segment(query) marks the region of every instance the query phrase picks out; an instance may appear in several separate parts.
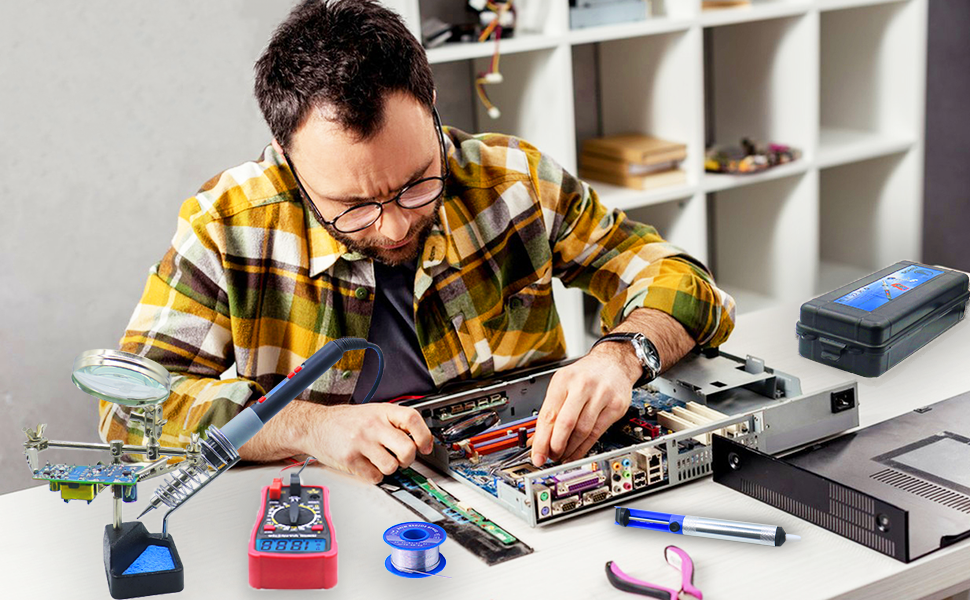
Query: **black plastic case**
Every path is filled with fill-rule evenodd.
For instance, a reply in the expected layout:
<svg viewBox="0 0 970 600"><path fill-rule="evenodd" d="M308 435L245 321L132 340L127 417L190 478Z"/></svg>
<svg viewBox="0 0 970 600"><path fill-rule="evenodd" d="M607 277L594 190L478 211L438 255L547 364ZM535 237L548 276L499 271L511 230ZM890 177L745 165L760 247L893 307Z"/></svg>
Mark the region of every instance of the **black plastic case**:
<svg viewBox="0 0 970 600"><path fill-rule="evenodd" d="M801 356L865 377L879 376L964 318L970 292L967 274L938 267L932 267L909 261L902 261L803 304L796 330ZM849 306L847 302L861 303L866 299L862 294L845 299L870 285L903 270L909 273L929 274L941 272L902 292L898 291L904 283L890 284L894 289L882 285L890 299L883 300L881 305L870 310Z"/></svg>

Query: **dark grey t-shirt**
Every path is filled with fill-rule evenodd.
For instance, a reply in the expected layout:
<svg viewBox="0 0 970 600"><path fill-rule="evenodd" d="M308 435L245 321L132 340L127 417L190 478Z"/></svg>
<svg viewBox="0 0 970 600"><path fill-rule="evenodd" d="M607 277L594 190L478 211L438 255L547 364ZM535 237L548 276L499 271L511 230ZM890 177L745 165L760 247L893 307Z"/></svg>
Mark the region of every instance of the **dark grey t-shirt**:
<svg viewBox="0 0 970 600"><path fill-rule="evenodd" d="M422 354L416 333L413 310L413 290L417 267L415 262L393 267L374 261L376 289L374 306L368 340L381 348L385 361L383 378L371 401L384 401L404 395L424 395L436 388ZM361 403L371 388L377 372L377 355L372 351L366 351L361 374L352 397L354 403Z"/></svg>

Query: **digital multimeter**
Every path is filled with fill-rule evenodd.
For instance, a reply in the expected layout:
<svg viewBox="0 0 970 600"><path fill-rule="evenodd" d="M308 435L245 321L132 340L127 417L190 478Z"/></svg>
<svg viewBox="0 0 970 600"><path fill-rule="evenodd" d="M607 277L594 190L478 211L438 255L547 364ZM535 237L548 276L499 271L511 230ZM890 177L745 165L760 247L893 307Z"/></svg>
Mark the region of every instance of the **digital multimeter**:
<svg viewBox="0 0 970 600"><path fill-rule="evenodd" d="M253 588L272 589L329 589L337 584L337 545L329 510L329 493L326 487L301 485L298 474L292 474L289 486L283 486L280 479L263 488L261 505L249 544L249 583Z"/></svg>

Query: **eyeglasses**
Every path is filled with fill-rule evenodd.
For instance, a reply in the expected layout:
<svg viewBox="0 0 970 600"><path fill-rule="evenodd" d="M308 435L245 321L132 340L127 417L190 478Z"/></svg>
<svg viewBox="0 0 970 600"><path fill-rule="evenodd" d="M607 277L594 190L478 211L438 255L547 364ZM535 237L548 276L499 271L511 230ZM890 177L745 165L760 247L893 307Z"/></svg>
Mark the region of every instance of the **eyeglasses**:
<svg viewBox="0 0 970 600"><path fill-rule="evenodd" d="M367 202L348 208L329 221L323 217L305 189L290 158L284 153L283 157L287 163L301 192L314 215L320 223L331 226L341 233L352 233L366 229L375 223L381 216L387 203L396 202L401 208L413 210L429 205L439 199L444 192L446 180L449 173L443 130L437 111L432 106L432 113L440 146L442 171L440 176L422 178L406 185L392 198L383 202Z"/></svg>

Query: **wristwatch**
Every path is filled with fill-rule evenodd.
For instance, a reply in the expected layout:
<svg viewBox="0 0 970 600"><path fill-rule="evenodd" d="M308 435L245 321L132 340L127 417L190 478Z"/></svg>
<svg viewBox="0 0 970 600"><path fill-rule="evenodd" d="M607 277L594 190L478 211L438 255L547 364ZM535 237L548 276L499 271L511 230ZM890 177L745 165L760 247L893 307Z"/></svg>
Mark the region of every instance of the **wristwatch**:
<svg viewBox="0 0 970 600"><path fill-rule="evenodd" d="M638 332L619 332L606 334L594 343L593 347L603 342L611 341L631 344L643 370L643 375L635 382L634 387L639 387L653 380L660 374L662 367L659 354L655 346L646 336Z"/></svg>

